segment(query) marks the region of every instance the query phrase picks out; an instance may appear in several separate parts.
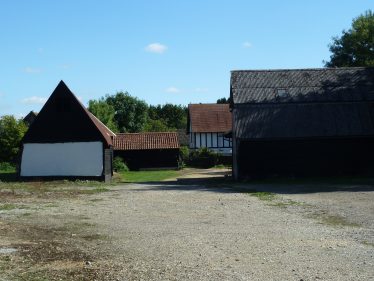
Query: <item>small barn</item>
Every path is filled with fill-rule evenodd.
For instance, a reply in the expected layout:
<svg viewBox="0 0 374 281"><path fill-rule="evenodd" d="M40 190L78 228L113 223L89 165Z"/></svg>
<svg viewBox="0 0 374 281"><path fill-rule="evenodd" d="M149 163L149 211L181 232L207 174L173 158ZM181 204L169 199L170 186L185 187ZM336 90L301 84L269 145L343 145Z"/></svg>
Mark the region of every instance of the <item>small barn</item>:
<svg viewBox="0 0 374 281"><path fill-rule="evenodd" d="M22 141L22 147L21 160L19 174L22 179L57 179L61 178L88 179L92 179L110 181L112 174L112 145L114 134L92 114L87 110L65 84L62 80L51 95L28 129Z"/></svg>
<svg viewBox="0 0 374 281"><path fill-rule="evenodd" d="M274 175L307 176L361 174L374 173L374 68L359 68L337 68L247 71L231 71L231 92L233 119L233 174L236 179L261 176Z"/></svg>
<svg viewBox="0 0 374 281"><path fill-rule="evenodd" d="M179 149L180 147L177 132L145 132L141 133L118 133L114 139L113 145L114 151L114 157L119 156L123 158L130 170L152 169L171 168L178 168L179 162Z"/></svg>
<svg viewBox="0 0 374 281"><path fill-rule="evenodd" d="M230 137L226 137L225 134L231 131L232 127L232 113L231 115L229 104L189 104L188 109L187 130L189 137L189 146L190 150L193 150L206 147L213 151L217 152L226 156L231 156L232 152L232 141Z"/></svg>

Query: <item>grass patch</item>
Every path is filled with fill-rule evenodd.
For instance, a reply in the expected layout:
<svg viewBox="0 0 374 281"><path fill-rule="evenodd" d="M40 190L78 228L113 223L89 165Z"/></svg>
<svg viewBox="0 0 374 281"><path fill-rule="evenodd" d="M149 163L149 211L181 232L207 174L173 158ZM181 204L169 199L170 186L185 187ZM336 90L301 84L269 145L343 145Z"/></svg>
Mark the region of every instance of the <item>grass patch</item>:
<svg viewBox="0 0 374 281"><path fill-rule="evenodd" d="M256 197L261 200L264 201L272 201L277 198L275 194L270 192L254 191L245 191L251 196Z"/></svg>
<svg viewBox="0 0 374 281"><path fill-rule="evenodd" d="M287 200L276 202L270 205L279 207L283 208L287 208L289 206L300 206L305 205L304 203L295 201L290 199L287 199Z"/></svg>
<svg viewBox="0 0 374 281"><path fill-rule="evenodd" d="M17 209L27 209L27 207L25 206L7 203L5 204L1 204L0 206L0 210L5 211Z"/></svg>
<svg viewBox="0 0 374 281"><path fill-rule="evenodd" d="M97 187L93 189L81 190L78 191L79 194L96 194L111 191L107 188L103 187L99 186L101 187Z"/></svg>
<svg viewBox="0 0 374 281"><path fill-rule="evenodd" d="M330 225L328 226L341 227L339 226L348 227L360 227L360 224L351 222L349 221L345 218L341 216L337 215L331 215L324 213L315 213L310 216L310 217L318 220L323 224Z"/></svg>
<svg viewBox="0 0 374 281"><path fill-rule="evenodd" d="M180 175L180 171L176 170L157 170L153 171L133 171L123 172L119 175L121 175L121 181L124 182L128 183L139 182L156 182L165 180L170 178L174 178Z"/></svg>

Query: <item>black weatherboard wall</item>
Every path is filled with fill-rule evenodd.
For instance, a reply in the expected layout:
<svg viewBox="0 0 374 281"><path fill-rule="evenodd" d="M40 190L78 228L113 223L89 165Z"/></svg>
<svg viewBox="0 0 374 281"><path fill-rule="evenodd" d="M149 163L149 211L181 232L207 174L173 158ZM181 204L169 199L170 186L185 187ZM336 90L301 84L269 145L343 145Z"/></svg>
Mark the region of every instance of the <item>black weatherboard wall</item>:
<svg viewBox="0 0 374 281"><path fill-rule="evenodd" d="M233 117L234 174L235 178L242 178L269 175L339 175L372 173L374 169L373 159L374 129L374 68L335 68L333 69L316 69L253 71L233 71L231 78L231 90Z"/></svg>
<svg viewBox="0 0 374 281"><path fill-rule="evenodd" d="M178 168L179 153L179 149L150 149L148 150L115 150L113 155L122 157L124 159L130 170L134 170L156 168Z"/></svg>

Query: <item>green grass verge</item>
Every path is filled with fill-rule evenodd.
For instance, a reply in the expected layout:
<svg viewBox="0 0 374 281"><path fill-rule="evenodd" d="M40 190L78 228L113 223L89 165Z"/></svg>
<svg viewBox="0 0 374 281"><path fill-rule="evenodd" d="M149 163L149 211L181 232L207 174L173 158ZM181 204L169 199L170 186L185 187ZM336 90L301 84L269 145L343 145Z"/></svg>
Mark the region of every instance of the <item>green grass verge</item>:
<svg viewBox="0 0 374 281"><path fill-rule="evenodd" d="M170 178L174 178L180 175L180 171L176 170L158 170L154 171L134 171L122 172L121 175L121 181L129 183L134 182L153 182L162 181Z"/></svg>

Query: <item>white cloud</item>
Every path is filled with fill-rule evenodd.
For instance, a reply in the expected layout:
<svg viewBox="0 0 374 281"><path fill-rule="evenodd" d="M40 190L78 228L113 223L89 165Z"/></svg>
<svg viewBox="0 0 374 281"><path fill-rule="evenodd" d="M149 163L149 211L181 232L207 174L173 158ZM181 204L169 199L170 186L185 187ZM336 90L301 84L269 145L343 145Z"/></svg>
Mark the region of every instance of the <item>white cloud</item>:
<svg viewBox="0 0 374 281"><path fill-rule="evenodd" d="M148 52L161 54L165 52L168 48L167 46L159 43L152 43L145 47L146 48L144 49Z"/></svg>
<svg viewBox="0 0 374 281"><path fill-rule="evenodd" d="M181 90L175 87L171 86L172 87L168 87L165 91L169 93L177 93L181 92Z"/></svg>
<svg viewBox="0 0 374 281"><path fill-rule="evenodd" d="M44 104L47 100L48 99L43 97L31 96L33 97L26 98L21 100L21 103L26 104Z"/></svg>
<svg viewBox="0 0 374 281"><path fill-rule="evenodd" d="M248 42L245 42L241 45L245 48L251 48L252 47L252 43L251 43L247 41Z"/></svg>
<svg viewBox="0 0 374 281"><path fill-rule="evenodd" d="M25 73L34 74L40 73L41 71L41 69L37 68L29 67L25 67L23 70Z"/></svg>
<svg viewBox="0 0 374 281"><path fill-rule="evenodd" d="M59 66L60 68L66 70L71 68L71 65L67 64L63 64Z"/></svg>
<svg viewBox="0 0 374 281"><path fill-rule="evenodd" d="M207 88L195 88L195 92L200 93L204 93L209 91L209 89Z"/></svg>

